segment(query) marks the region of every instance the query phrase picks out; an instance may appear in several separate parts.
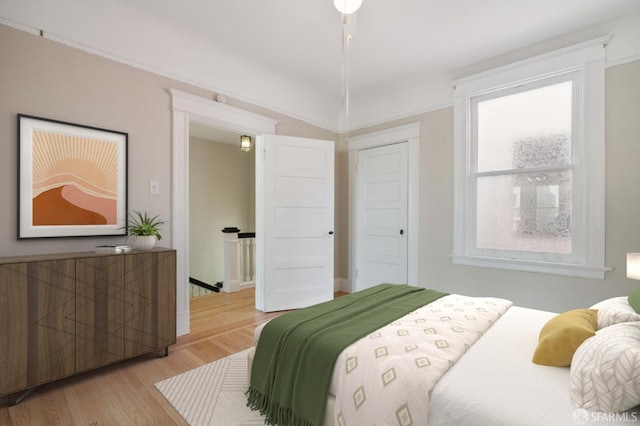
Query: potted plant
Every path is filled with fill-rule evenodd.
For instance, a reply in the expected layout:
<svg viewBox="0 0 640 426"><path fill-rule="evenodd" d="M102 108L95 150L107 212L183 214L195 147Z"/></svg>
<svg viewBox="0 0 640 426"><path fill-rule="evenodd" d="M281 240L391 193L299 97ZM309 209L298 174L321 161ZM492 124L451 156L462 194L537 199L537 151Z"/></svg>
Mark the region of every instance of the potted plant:
<svg viewBox="0 0 640 426"><path fill-rule="evenodd" d="M163 239L160 233L161 226L165 224L165 221L160 220L158 216L150 216L147 211L142 212L138 211L135 211L129 214L129 221L127 229L128 235L133 237L133 241L132 241L134 248L142 250L149 250L153 248L157 240Z"/></svg>

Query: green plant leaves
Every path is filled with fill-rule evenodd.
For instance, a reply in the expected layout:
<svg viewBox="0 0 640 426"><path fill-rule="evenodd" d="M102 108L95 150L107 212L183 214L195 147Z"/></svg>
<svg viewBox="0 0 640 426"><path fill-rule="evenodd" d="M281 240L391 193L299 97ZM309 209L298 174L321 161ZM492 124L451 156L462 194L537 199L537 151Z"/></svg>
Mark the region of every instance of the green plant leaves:
<svg viewBox="0 0 640 426"><path fill-rule="evenodd" d="M163 239L159 232L160 228L167 222L161 220L158 215L151 217L147 211L142 212L138 211L134 211L129 214L128 235L145 236L154 236L159 240Z"/></svg>

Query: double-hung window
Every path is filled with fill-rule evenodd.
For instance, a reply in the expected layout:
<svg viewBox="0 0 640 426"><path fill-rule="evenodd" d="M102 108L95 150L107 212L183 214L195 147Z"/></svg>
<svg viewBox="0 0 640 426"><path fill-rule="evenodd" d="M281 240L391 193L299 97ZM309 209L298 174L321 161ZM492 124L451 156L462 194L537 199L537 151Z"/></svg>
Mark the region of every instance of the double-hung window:
<svg viewBox="0 0 640 426"><path fill-rule="evenodd" d="M604 49L601 41L585 46L578 46L457 81L454 94L455 183L454 208L454 262L460 264L551 273L596 278L603 278L607 269L604 263Z"/></svg>

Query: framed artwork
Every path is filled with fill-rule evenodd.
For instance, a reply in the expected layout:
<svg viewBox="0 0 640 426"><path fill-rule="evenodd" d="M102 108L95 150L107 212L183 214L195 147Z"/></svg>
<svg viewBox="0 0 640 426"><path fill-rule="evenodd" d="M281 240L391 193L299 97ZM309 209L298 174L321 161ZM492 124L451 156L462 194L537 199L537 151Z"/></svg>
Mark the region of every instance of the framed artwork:
<svg viewBox="0 0 640 426"><path fill-rule="evenodd" d="M121 132L19 114L18 116L18 239L31 238L126 235L127 205L127 152L128 134Z"/></svg>

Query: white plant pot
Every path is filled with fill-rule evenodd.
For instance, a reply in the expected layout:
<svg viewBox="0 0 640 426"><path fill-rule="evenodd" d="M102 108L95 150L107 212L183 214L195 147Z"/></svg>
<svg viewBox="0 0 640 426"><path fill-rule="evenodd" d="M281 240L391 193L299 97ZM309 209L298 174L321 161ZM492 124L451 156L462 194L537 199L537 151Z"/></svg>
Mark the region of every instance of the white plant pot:
<svg viewBox="0 0 640 426"><path fill-rule="evenodd" d="M133 248L140 250L151 250L155 245L157 240L155 236L133 236Z"/></svg>

